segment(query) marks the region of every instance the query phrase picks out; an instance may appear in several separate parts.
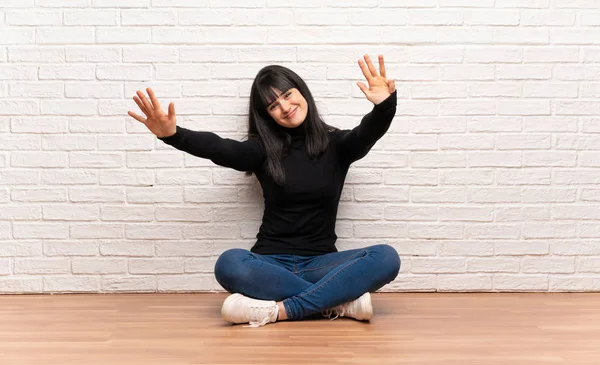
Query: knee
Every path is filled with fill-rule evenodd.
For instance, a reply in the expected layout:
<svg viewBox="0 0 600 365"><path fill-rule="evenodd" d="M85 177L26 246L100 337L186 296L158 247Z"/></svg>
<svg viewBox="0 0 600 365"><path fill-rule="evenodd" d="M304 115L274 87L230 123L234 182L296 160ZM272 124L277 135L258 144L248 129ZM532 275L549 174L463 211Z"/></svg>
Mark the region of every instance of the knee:
<svg viewBox="0 0 600 365"><path fill-rule="evenodd" d="M216 280L226 289L231 285L227 285L240 276L238 272L242 266L240 264L243 259L248 256L248 251L241 249L231 249L222 253L217 260L215 264L214 272Z"/></svg>
<svg viewBox="0 0 600 365"><path fill-rule="evenodd" d="M389 282L393 281L399 273L401 265L401 261L398 253L395 248L389 245L385 244L377 245L372 247L373 251L373 255L376 256L381 266L381 270L384 271L386 278Z"/></svg>

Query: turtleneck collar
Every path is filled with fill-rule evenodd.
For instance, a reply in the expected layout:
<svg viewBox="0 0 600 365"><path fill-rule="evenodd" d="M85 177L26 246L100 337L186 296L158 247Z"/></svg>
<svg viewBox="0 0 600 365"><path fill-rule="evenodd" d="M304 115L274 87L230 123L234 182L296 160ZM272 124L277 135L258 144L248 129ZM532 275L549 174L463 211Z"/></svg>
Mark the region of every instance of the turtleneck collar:
<svg viewBox="0 0 600 365"><path fill-rule="evenodd" d="M304 137L306 133L305 127L305 123L303 122L302 124L297 127L293 128L285 128L285 132L289 134L292 138L300 137Z"/></svg>

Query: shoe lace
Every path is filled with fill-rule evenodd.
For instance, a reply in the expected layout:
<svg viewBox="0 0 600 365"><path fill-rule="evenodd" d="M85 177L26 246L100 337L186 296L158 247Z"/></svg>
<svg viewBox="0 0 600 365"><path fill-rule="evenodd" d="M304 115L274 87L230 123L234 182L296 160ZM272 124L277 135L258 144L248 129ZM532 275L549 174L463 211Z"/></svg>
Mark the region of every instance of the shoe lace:
<svg viewBox="0 0 600 365"><path fill-rule="evenodd" d="M270 322L271 317L274 317L276 312L278 311L278 306L271 306L267 307L259 305L251 305L248 310L249 325L244 327L256 328L257 327L263 326Z"/></svg>
<svg viewBox="0 0 600 365"><path fill-rule="evenodd" d="M333 321L334 320L340 317L342 317L346 314L348 305L347 303L328 309L322 311L322 315L327 318L328 318ZM334 313L335 317L331 318Z"/></svg>

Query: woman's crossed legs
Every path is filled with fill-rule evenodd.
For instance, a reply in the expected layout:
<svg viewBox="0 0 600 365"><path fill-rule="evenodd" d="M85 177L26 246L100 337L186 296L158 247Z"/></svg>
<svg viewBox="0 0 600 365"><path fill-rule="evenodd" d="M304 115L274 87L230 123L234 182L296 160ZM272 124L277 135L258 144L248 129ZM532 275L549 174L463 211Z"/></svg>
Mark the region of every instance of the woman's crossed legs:
<svg viewBox="0 0 600 365"><path fill-rule="evenodd" d="M225 252L220 256L215 266L215 276L220 285L231 293L239 293L245 296L262 300L281 302L289 319L297 320L356 299L365 293L375 291L396 278L400 268L400 259L395 249L388 245L375 245L364 248L344 251L315 256L277 255L259 255L243 249L232 249Z"/></svg>

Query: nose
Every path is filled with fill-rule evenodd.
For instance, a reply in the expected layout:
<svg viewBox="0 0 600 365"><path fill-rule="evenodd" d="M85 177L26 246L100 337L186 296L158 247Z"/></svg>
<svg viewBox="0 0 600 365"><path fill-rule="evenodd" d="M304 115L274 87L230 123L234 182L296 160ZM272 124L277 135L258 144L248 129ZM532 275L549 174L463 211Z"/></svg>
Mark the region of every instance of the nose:
<svg viewBox="0 0 600 365"><path fill-rule="evenodd" d="M284 112L285 113L287 114L290 110L291 106L290 103L284 100L280 102L281 107Z"/></svg>

